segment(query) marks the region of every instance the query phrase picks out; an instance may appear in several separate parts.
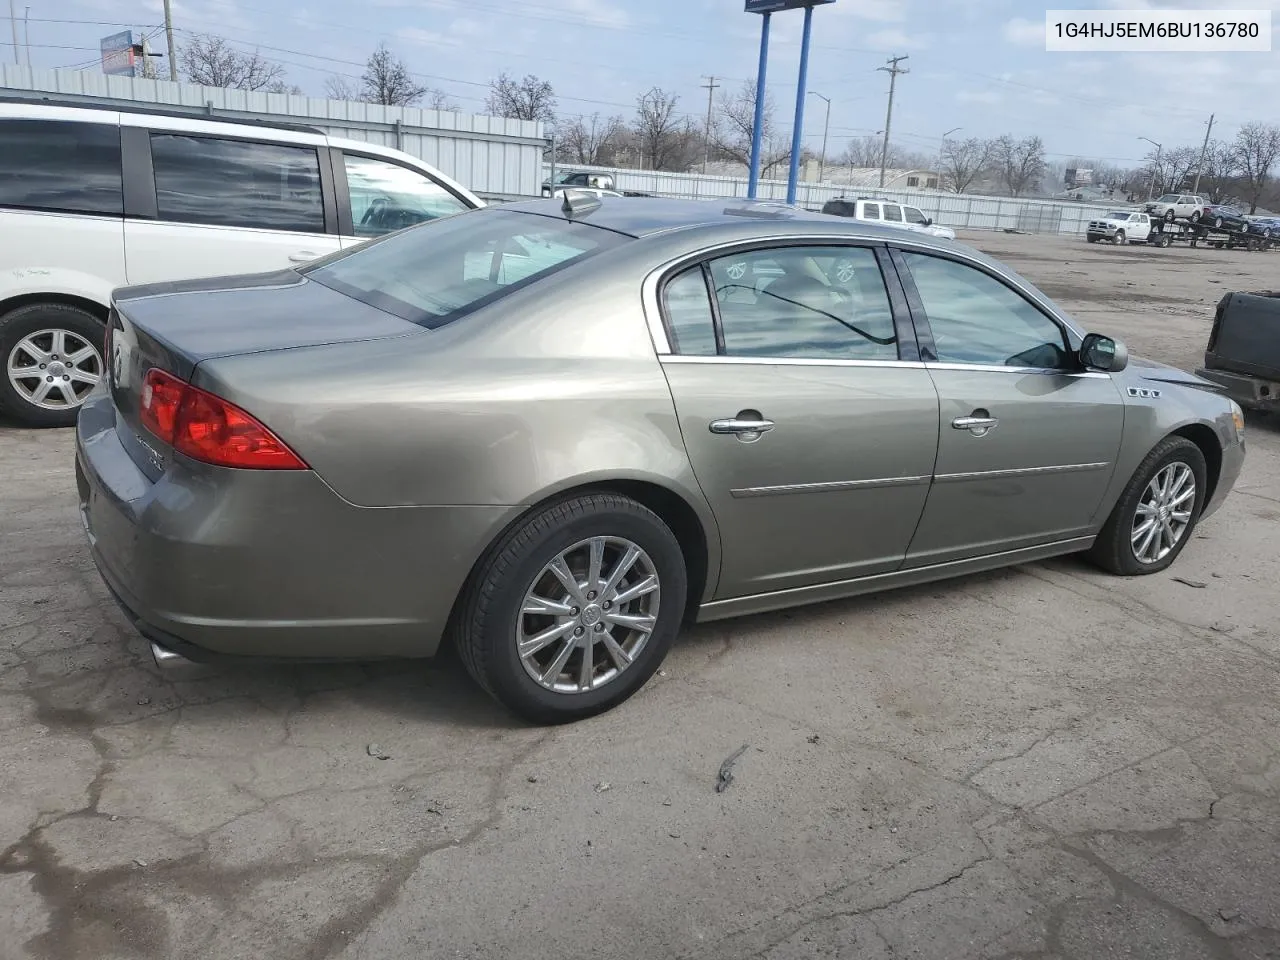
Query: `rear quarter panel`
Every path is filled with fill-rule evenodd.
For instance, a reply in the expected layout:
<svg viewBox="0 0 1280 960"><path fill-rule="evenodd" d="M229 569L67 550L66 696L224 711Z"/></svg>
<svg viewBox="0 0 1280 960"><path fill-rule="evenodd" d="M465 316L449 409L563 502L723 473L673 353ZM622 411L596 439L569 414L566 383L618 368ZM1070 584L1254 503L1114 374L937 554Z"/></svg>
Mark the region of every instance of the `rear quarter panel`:
<svg viewBox="0 0 1280 960"><path fill-rule="evenodd" d="M716 528L688 461L669 389L655 354L642 311L639 274L619 270L610 276L591 276L589 260L443 328L392 341L368 341L211 359L198 366L193 381L246 408L276 432L346 501L365 507L449 506L529 506L572 487L612 480L650 481L682 496L700 517L718 570Z"/></svg>
<svg viewBox="0 0 1280 960"><path fill-rule="evenodd" d="M0 209L0 302L16 296L31 294L61 294L91 301L107 309L112 289L126 283L123 218Z"/></svg>

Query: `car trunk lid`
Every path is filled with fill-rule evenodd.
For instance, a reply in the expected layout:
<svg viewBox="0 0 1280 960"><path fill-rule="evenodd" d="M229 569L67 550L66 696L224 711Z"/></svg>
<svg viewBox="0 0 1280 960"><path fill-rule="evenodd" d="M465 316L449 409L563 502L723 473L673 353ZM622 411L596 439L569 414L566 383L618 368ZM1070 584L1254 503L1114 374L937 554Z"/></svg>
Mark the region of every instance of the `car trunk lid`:
<svg viewBox="0 0 1280 960"><path fill-rule="evenodd" d="M244 277L216 278L121 288L115 295L109 323L108 382L117 411L117 430L124 445L140 468L154 480L163 472L174 453L168 443L143 426L140 410L147 371L157 368L189 382L200 363L215 358L348 342L426 334L422 327L362 303L289 271Z"/></svg>

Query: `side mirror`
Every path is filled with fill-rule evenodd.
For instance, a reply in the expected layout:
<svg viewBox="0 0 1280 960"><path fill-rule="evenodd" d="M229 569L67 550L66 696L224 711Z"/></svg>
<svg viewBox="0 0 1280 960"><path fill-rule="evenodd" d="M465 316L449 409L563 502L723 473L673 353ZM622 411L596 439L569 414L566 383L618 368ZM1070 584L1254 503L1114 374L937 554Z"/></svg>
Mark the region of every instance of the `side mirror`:
<svg viewBox="0 0 1280 960"><path fill-rule="evenodd" d="M1113 373L1122 371L1128 365L1128 350L1121 341L1098 334L1088 334L1083 341L1078 354L1081 364L1088 370Z"/></svg>
<svg viewBox="0 0 1280 960"><path fill-rule="evenodd" d="M924 222L925 226L931 226L934 222L932 218L926 218Z"/></svg>

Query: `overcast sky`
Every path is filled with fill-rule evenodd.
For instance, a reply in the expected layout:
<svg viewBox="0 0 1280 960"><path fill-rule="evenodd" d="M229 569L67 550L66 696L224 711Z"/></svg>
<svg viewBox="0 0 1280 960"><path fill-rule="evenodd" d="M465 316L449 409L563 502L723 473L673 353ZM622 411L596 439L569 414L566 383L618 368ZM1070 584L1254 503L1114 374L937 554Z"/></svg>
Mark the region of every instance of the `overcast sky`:
<svg viewBox="0 0 1280 960"><path fill-rule="evenodd" d="M817 9L808 88L831 98L830 154L838 155L849 138L882 130L889 75L875 70L891 55L909 54L909 74L899 77L893 123L894 143L926 152L937 151L943 132L959 126L956 137L1039 134L1053 161L1075 157L1136 164L1150 148L1140 135L1172 146L1201 141L1209 113L1217 113L1214 135L1228 138L1246 121L1280 122L1280 54L1068 54L1044 52L1044 4L1018 0L838 0ZM466 111L482 112L487 82L501 71L536 74L554 83L561 115L633 113L635 97L655 84L680 94L680 109L701 119L706 109L705 75L732 90L756 73L760 17L745 14L740 0L261 0L173 0L179 44L186 32L213 31L279 62L305 92L321 96L325 77L335 73L357 76L370 50L384 39L425 82L448 93ZM16 0L20 17L29 2L32 65L45 67L81 65L94 60L98 38L127 26L153 33L162 22L162 0ZM793 116L802 13L796 11L774 16L768 88L781 124ZM1166 0L1159 6L1280 8L1280 0ZM806 142L816 151L822 142L825 103L810 96L805 117ZM1133 8L1158 6L1144 0L1056 0L1054 6ZM153 39L154 49L164 50L162 33Z"/></svg>

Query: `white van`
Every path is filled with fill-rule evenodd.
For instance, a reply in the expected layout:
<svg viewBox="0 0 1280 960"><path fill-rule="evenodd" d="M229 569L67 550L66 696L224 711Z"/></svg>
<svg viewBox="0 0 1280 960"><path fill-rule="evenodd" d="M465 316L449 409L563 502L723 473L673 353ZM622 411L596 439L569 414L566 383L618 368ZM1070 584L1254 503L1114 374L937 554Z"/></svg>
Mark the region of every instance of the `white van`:
<svg viewBox="0 0 1280 960"><path fill-rule="evenodd" d="M9 98L0 104L0 413L31 427L73 425L83 399L103 375L102 343L112 290L118 286L288 268L411 224L483 206L476 196L432 167L404 153L365 142L337 139L308 127L204 119L147 107L105 108Z"/></svg>

